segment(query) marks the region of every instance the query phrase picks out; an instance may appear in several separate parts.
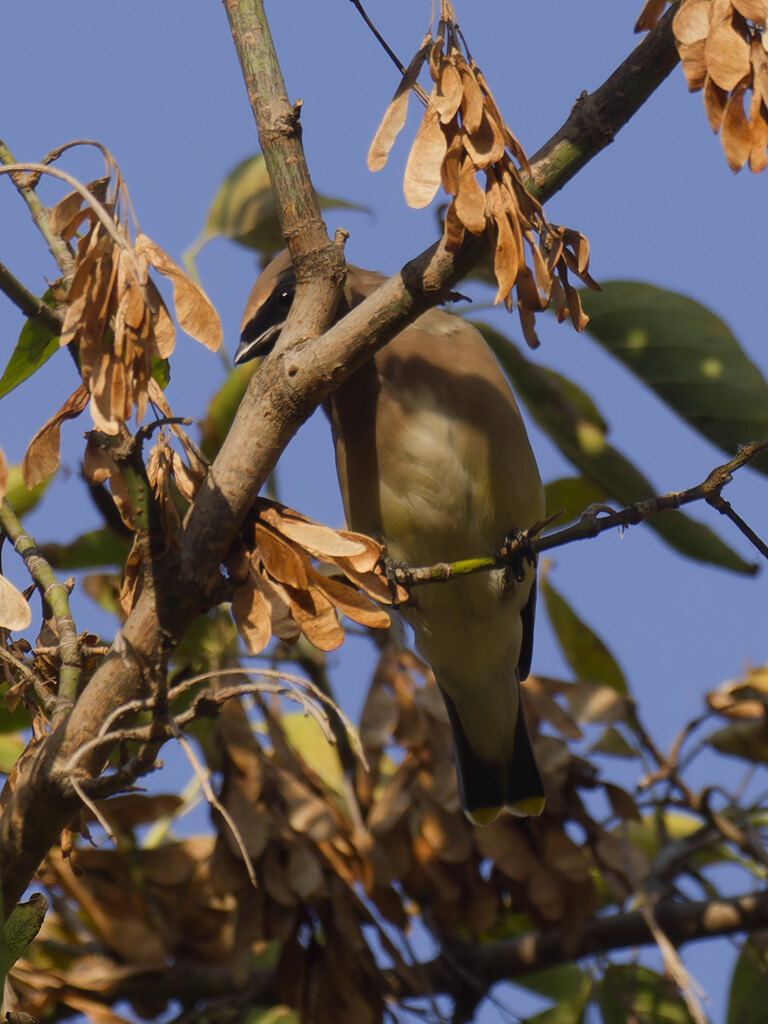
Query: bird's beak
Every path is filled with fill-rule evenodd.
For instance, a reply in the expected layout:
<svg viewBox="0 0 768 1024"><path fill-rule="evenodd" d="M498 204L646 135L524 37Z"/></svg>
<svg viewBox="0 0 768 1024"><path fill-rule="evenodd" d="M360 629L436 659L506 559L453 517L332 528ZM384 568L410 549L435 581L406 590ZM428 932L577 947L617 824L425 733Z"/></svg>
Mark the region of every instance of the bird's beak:
<svg viewBox="0 0 768 1024"><path fill-rule="evenodd" d="M258 357L266 356L273 348L285 323L285 319L277 323L271 322L265 325L260 330L259 317L258 313L246 326L241 335L240 342L234 357L234 364L239 365Z"/></svg>

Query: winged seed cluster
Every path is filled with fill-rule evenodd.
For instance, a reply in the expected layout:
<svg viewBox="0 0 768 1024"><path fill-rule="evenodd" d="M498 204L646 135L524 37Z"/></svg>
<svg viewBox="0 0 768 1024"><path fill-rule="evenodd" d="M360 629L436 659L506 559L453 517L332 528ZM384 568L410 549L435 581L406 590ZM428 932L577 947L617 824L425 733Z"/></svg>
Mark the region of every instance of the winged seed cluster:
<svg viewBox="0 0 768 1024"><path fill-rule="evenodd" d="M705 109L713 132L719 133L729 166L736 173L747 163L754 174L768 168L768 65L768 0L681 0L673 22L673 29L679 54L690 91L703 91ZM639 31L653 28L664 9L667 0L647 0L635 27Z"/></svg>
<svg viewBox="0 0 768 1024"><path fill-rule="evenodd" d="M373 628L387 628L390 623L389 615L369 598L391 605L394 597L381 565L383 548L369 537L347 531L337 531L313 521L292 510L266 499L259 499L242 532L242 543L235 546L229 556L228 568L235 583L232 611L240 635L250 655L260 653L273 635L287 643L295 643L302 633L317 648L324 651L336 649L343 642L344 632L337 618L337 610L356 623ZM311 564L310 557L340 570L351 584L321 573ZM407 601L407 592L398 587L397 600Z"/></svg>
<svg viewBox="0 0 768 1024"><path fill-rule="evenodd" d="M504 302L508 310L517 305L526 342L534 348L538 345L533 318L553 301L558 322L570 315L576 330L581 331L588 322L577 292L568 280L569 269L590 288L599 289L588 273L589 247L586 238L578 232L548 223L540 203L526 191L521 174L530 175L530 166L522 147L506 126L483 75L466 50L450 2L443 0L437 36L429 33L407 69L370 147L367 166L374 171L384 166L396 136L405 123L409 95L425 63L434 84L406 166L404 188L406 200L414 209L428 206L441 184L451 199L444 219L444 242L450 252L462 246L466 230L477 237L487 230L492 244L494 273L498 287L495 303Z"/></svg>

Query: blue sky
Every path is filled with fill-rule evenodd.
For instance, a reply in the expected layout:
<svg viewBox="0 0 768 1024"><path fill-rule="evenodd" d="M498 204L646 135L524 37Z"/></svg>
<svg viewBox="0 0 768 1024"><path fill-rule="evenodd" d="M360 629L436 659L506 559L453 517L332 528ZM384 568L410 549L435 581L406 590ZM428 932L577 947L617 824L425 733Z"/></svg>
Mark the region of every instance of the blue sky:
<svg viewBox="0 0 768 1024"><path fill-rule="evenodd" d="M228 170L258 148L255 130L222 5L196 0L111 4L96 0L30 0L2 7L4 101L0 134L18 160L35 161L53 147L74 138L94 138L110 148L126 179L141 229L178 260L201 230L209 201ZM707 123L700 95L689 95L679 67L614 142L546 207L550 219L582 231L590 239L595 279L640 279L690 295L721 316L765 375L765 179L731 172ZM765 573L751 580L681 559L642 526L556 551L551 579L612 649L625 670L644 718L663 747L701 707L704 692L768 658ZM436 238L435 211L410 211L402 198L402 176L417 105L384 170L373 175L366 170L366 151L397 82L394 69L348 1L271 0L266 6L291 100L303 99L303 140L317 190L371 207L375 215L330 211L328 228L349 228L348 259L360 265L392 272ZM546 5L496 0L455 0L461 28L510 126L530 155L561 125L578 95L600 85L638 41L631 31L641 3L555 0ZM611 427L610 439L651 477L659 493L698 483L723 458L586 337L540 318L541 347L531 358L574 379L590 392ZM317 414L292 444L279 470L281 496L285 502L333 525L341 521L327 425ZM19 461L30 438L76 386L71 366L63 353L0 405L0 442L11 462ZM72 537L97 522L76 481L84 419L64 427L64 474L26 525L41 540ZM253 255L221 239L205 247L197 262L204 286L222 317L228 351L235 349L241 311L255 272ZM57 270L8 179L0 179L0 257L33 291L42 292ZM175 414L201 417L212 389L225 376L221 362L189 339L179 338L168 395ZM369 0L366 10L406 63L427 30L431 2ZM717 953L694 949L685 957L711 997L711 1018L722 1017L732 947L722 942ZM748 469L740 474L725 495L757 532L766 535L767 481ZM354 715L364 699L361 664L354 653L335 655L344 706ZM566 671L548 627L540 624L533 670L554 676ZM565 461L534 427L530 432L545 481L570 472ZM24 319L0 297L0 340L6 362ZM695 511L748 559L758 560L748 543L709 509ZM60 165L86 181L101 175L99 157L83 150ZM83 597L76 602L79 628L100 628L93 606ZM497 310L488 315L495 326L518 339L516 319ZM709 763L718 778L736 778L736 767L721 759ZM3 567L17 583L26 583L6 552ZM51 204L63 193L45 182L40 195Z"/></svg>

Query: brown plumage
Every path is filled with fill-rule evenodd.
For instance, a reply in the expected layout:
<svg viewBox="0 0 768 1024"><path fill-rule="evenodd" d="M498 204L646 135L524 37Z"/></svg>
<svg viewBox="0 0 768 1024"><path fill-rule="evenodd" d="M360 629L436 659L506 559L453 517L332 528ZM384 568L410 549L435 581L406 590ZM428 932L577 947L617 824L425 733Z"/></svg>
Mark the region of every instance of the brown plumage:
<svg viewBox="0 0 768 1024"><path fill-rule="evenodd" d="M506 379L481 335L462 318L432 309L400 333L331 395L326 404L335 439L337 471L349 527L381 539L393 560L415 566L490 554L514 528L524 530L545 515L541 481L520 414ZM493 820L504 806L516 813L541 813L544 795L520 701L519 681L529 673L535 602L535 569L528 566L522 583L514 580L512 571L498 570L417 588L415 605L403 610L414 629L417 647L434 671L452 724L461 803L471 820L482 825ZM284 251L266 268L253 287L245 310L236 363L269 353L284 323L296 288L290 257ZM349 267L340 316L379 287L383 275Z"/></svg>

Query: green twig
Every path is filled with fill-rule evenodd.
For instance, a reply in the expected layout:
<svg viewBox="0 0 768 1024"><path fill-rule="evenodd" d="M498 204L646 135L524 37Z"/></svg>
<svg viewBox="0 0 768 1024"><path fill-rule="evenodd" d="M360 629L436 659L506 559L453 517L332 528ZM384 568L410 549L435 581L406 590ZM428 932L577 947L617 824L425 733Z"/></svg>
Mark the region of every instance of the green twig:
<svg viewBox="0 0 768 1024"><path fill-rule="evenodd" d="M40 591L43 598L50 608L55 621L59 640L60 667L58 697L53 717L54 727L68 715L75 703L81 680L81 668L80 645L69 604L70 587L58 580L49 564L42 556L33 538L26 534L18 518L9 503L4 499L0 505L0 528L8 537L23 560L30 575Z"/></svg>
<svg viewBox="0 0 768 1024"><path fill-rule="evenodd" d="M30 291L0 262L0 290L7 295L16 306L29 318L56 336L61 335L62 321L58 315L44 300Z"/></svg>
<svg viewBox="0 0 768 1024"><path fill-rule="evenodd" d="M39 200L34 189L30 184L26 174L13 172L11 177L19 192L29 208L33 221L43 236L63 276L67 279L72 275L74 268L74 258L66 243L58 236L51 232L49 222L49 211ZM15 159L4 142L0 139L0 163L7 166L15 164Z"/></svg>

